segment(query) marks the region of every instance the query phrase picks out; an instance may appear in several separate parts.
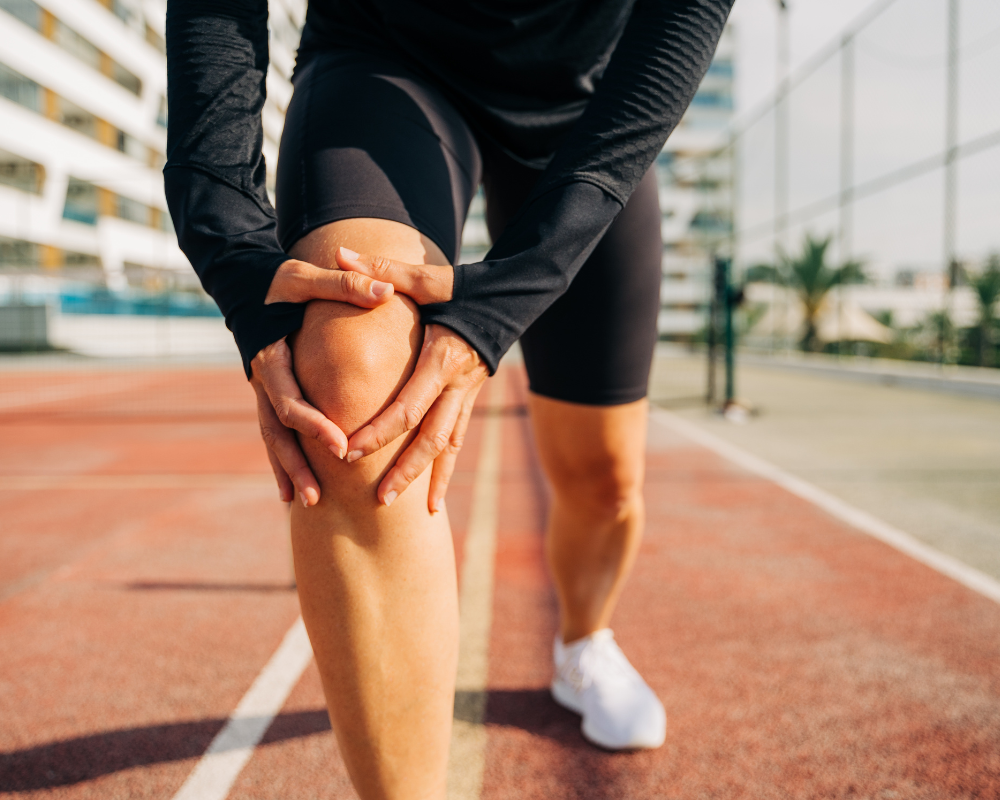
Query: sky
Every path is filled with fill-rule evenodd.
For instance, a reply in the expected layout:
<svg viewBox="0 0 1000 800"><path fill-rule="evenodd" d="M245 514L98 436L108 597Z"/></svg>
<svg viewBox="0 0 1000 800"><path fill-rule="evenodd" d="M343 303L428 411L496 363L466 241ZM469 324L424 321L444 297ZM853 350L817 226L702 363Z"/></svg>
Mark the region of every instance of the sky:
<svg viewBox="0 0 1000 800"><path fill-rule="evenodd" d="M856 43L855 154L851 167L859 184L943 151L945 139L945 69L947 0L897 0L859 35ZM897 270L940 271L944 262L944 172L940 169L855 204L849 256L863 258L874 277L890 278ZM790 116L790 209L836 194L840 172L840 60L835 56L793 93ZM1000 92L995 85L1000 70L1000 2L996 0L960 0L959 143L1000 131ZM1000 251L1000 149L998 145L959 162L957 246L958 257L974 267L991 251ZM737 0L731 16L737 37L736 120L746 120L774 93L776 70L777 0ZM774 243L768 232L774 209L774 166L773 117L768 116L747 131L742 151L740 228L759 232L745 240L743 256L748 262L768 258ZM843 31L880 0L789 0L791 73L832 42L840 40ZM793 250L807 231L820 236L837 233L840 219L834 211L790 229L786 246Z"/></svg>

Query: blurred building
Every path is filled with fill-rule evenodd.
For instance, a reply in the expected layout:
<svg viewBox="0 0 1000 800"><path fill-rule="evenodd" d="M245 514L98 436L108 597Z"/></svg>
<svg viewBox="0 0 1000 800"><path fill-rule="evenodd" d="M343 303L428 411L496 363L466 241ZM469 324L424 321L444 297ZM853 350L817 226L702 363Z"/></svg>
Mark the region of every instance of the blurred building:
<svg viewBox="0 0 1000 800"><path fill-rule="evenodd" d="M197 279L178 247L166 205L161 172L165 159L167 117L164 0L0 0L0 209L0 303L46 302L52 314L141 315L191 312L192 303L204 313L216 313L198 287ZM268 99L264 110L265 150L272 185L285 109L291 94L290 78L305 8L305 0L272 0L270 12L272 66L267 79ZM186 293L190 302L150 302L149 294Z"/></svg>
<svg viewBox="0 0 1000 800"><path fill-rule="evenodd" d="M710 294L712 254L727 249L732 223L732 164L729 154L720 151L727 141L734 112L735 37L732 26L727 25L713 61L695 97L680 124L668 140L657 161L664 246L659 327L661 338L688 340L704 329Z"/></svg>
<svg viewBox="0 0 1000 800"><path fill-rule="evenodd" d="M165 160L167 109L166 104L165 3L154 0L0 0L0 114L5 122L0 128L0 268L4 272L102 282L112 289L195 280L176 243L163 192L161 170ZM269 170L274 168L285 109L291 93L290 78L305 2L271 2L271 69L267 80L268 100L264 110L265 149Z"/></svg>

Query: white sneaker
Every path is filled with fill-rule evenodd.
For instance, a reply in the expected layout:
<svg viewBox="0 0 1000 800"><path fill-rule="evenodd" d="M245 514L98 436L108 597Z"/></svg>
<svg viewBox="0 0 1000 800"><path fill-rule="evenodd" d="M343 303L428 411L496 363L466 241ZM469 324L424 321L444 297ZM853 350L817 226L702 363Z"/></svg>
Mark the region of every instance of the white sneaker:
<svg viewBox="0 0 1000 800"><path fill-rule="evenodd" d="M666 716L663 706L655 694L629 662L616 643L611 629L602 629L566 647L558 634L554 644L555 675L551 687L553 698L563 706L582 715L582 734L591 742L607 749L657 748L664 743L666 731Z"/></svg>

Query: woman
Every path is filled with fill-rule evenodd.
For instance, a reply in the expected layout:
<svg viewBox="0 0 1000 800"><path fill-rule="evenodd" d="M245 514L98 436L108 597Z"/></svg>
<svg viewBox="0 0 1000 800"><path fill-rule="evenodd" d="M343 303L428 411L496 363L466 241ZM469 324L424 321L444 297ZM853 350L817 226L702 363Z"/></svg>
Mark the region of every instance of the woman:
<svg viewBox="0 0 1000 800"><path fill-rule="evenodd" d="M656 332L660 270L659 208L651 164L690 101L713 55L732 0L479 0L312 0L304 29L280 151L276 217L266 197L260 116L268 56L265 0L170 0L167 24L170 116L166 189L180 244L226 316L258 396L261 427L283 500L299 494L292 516L292 538L301 605L325 688L332 724L348 769L361 797L442 797L444 790L458 638L454 558L443 498L477 390L509 347L520 338L530 379L530 410L542 463L554 490L546 548L562 611L555 647L554 699L583 715L583 735L606 748L657 747L665 737L663 706L617 648L607 624L641 539L646 386ZM482 263L455 266L465 214L481 181L494 245Z"/></svg>

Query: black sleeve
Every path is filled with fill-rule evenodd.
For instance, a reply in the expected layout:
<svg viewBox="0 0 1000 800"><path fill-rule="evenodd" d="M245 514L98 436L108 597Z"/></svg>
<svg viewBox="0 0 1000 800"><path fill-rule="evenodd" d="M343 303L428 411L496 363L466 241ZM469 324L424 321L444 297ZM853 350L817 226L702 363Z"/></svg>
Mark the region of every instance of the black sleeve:
<svg viewBox="0 0 1000 800"><path fill-rule="evenodd" d="M713 57L733 0L638 0L588 108L561 145L530 196L481 264L456 265L453 300L422 307L423 322L443 324L457 332L471 343L494 372L501 357L534 321L563 293L643 177L691 101Z"/></svg>
<svg viewBox="0 0 1000 800"><path fill-rule="evenodd" d="M249 378L251 360L261 349L301 326L304 305L285 303L263 305L275 272L288 257L277 242L275 214L267 197L261 112L264 102L268 55L267 0L169 0L167 9L168 121L167 163L164 169L166 197L181 248L193 265L203 285L222 310L239 348Z"/></svg>

